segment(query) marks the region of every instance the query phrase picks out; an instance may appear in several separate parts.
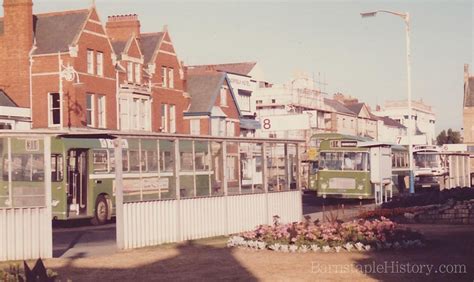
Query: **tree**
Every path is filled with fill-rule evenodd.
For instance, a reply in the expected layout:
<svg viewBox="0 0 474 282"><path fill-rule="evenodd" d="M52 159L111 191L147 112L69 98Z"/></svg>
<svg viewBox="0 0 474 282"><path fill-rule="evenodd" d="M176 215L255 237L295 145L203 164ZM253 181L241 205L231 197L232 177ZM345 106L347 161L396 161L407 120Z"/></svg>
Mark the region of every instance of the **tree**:
<svg viewBox="0 0 474 282"><path fill-rule="evenodd" d="M437 143L438 145L449 144L457 144L462 142L460 132L456 131L453 131L450 127L447 131L447 133L445 130L441 131L439 135L437 137Z"/></svg>

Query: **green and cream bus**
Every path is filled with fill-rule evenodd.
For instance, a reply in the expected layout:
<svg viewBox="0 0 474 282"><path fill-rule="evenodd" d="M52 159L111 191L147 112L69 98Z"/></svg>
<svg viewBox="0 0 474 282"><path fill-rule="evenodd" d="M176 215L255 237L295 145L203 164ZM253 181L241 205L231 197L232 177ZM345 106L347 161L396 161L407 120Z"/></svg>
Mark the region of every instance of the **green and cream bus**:
<svg viewBox="0 0 474 282"><path fill-rule="evenodd" d="M377 146L383 146L391 148L389 157L381 159L381 156L371 155L371 149L373 142L369 139L361 137L332 133L313 134L310 141L311 147L310 172L309 176L310 190L316 191L319 197L328 198L340 198L373 199L375 194L372 172L382 168L386 169L390 169L391 179L385 181L390 181L394 189L395 193L404 191L405 187L405 176L408 172L408 157L407 150L402 146L392 145L379 143Z"/></svg>

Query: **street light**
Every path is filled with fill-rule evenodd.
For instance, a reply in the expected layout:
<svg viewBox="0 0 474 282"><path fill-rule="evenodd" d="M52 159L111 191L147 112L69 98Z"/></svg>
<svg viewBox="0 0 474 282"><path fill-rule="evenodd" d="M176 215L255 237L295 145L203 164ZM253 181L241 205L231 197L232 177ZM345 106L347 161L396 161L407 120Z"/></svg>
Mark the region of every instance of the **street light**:
<svg viewBox="0 0 474 282"><path fill-rule="evenodd" d="M407 67L407 73L408 95L408 117L409 115L408 124L408 135L407 133L408 141L409 165L409 189L410 193L414 193L414 185L413 162L413 158L412 141L411 137L413 130L412 114L411 83L411 65L410 42L410 16L408 12L402 13L384 10L377 10L377 11L361 13L361 18L371 17L375 17L379 13L386 13L394 15L399 17L403 19L405 23L406 29L406 47L407 51L406 55Z"/></svg>

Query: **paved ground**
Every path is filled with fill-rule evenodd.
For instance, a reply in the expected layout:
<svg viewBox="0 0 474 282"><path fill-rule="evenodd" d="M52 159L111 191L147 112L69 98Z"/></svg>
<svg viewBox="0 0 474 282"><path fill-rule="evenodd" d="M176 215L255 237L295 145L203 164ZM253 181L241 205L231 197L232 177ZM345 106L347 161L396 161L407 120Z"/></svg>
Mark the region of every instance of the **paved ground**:
<svg viewBox="0 0 474 282"><path fill-rule="evenodd" d="M72 258L87 257L111 254L116 253L116 230L114 222L101 226L92 226L89 220L80 220L60 224L56 223L53 229L53 257L58 258Z"/></svg>
<svg viewBox="0 0 474 282"><path fill-rule="evenodd" d="M216 281L224 280L235 281L405 281L473 281L474 275L474 226L430 225L410 225L410 227L423 232L430 242L427 248L393 251L337 253L312 253L300 254L277 253L270 251L254 251L243 249L224 247L226 238L216 238L128 251L121 251L111 255L106 254L88 258L70 258L50 259L45 261L46 266L55 270L61 275L61 280L70 279L74 281ZM442 273L450 270L458 273Z"/></svg>

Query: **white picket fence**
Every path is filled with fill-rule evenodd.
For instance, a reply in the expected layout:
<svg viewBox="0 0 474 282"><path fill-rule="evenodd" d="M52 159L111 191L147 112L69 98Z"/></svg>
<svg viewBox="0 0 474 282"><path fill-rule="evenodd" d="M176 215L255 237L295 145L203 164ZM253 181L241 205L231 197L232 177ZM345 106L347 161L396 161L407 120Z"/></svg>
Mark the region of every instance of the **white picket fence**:
<svg viewBox="0 0 474 282"><path fill-rule="evenodd" d="M302 212L301 191L295 190L293 191L253 194L213 197L173 200L144 202L124 203L123 248L129 249L168 243L230 234L250 230L261 224L272 224L274 214L279 216L281 222L301 221Z"/></svg>

